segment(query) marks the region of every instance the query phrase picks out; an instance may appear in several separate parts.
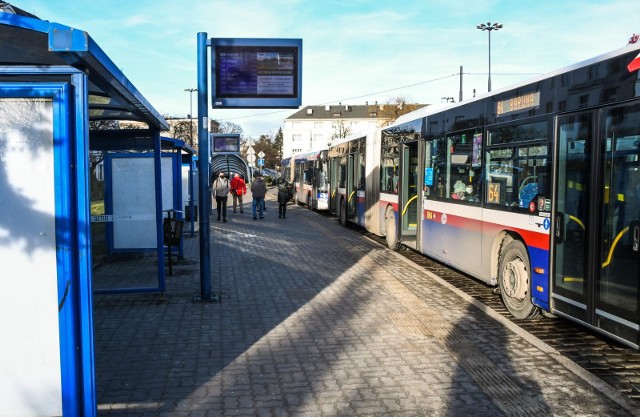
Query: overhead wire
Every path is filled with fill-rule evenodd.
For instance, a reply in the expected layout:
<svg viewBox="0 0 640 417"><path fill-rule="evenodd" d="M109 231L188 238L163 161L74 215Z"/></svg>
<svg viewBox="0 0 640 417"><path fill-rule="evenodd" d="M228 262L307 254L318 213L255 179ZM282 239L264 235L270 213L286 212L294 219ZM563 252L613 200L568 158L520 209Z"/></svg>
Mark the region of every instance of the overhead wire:
<svg viewBox="0 0 640 417"><path fill-rule="evenodd" d="M319 106L323 106L341 102L363 98L378 94L381 94L404 89L443 80L454 77L458 77L461 75L459 72L427 80L402 86L355 96L341 99L328 101L323 103L317 104ZM218 121L222 122L249 118L276 114L290 111L290 109L282 109L269 112L252 114L219 119ZM492 75L514 76L527 75L533 76L534 75L539 75L539 73L492 73ZM473 73L463 72L462 75L488 75L488 73Z"/></svg>

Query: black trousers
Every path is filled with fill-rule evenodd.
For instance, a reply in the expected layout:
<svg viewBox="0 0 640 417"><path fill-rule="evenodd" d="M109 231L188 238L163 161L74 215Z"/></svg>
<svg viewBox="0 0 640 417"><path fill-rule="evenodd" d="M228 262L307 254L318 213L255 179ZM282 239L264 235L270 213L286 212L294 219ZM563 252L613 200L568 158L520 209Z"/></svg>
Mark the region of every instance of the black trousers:
<svg viewBox="0 0 640 417"><path fill-rule="evenodd" d="M227 196L222 197L218 196L216 196L217 221L218 219L219 221L222 213L222 216L223 220L226 220L227 206Z"/></svg>
<svg viewBox="0 0 640 417"><path fill-rule="evenodd" d="M278 209L279 211L279 219L280 217L284 218L286 215L286 203L279 203Z"/></svg>

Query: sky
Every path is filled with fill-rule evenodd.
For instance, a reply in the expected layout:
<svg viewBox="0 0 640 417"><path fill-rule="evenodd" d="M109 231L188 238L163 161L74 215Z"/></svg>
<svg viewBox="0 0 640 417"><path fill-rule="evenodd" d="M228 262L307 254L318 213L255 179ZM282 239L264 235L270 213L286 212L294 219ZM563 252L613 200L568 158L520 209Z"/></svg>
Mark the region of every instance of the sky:
<svg viewBox="0 0 640 417"><path fill-rule="evenodd" d="M302 106L316 105L388 103L399 96L412 103L436 104L450 97L458 101L460 89L460 67L463 66L462 87L463 99L487 92L488 79L489 32L476 29L479 23L500 23L504 28L491 32L491 83L494 90L624 47L632 35L640 32L640 9L636 0L543 0L531 1L491 0L179 0L8 0L14 5L43 19L86 31L160 114L173 117L185 117L190 111L190 93L184 90L197 87L197 33L206 32L208 38L301 38L303 42ZM295 109L210 109L208 117L241 125L246 137L258 138L261 134L274 135ZM193 93L193 113L197 115L197 96Z"/></svg>

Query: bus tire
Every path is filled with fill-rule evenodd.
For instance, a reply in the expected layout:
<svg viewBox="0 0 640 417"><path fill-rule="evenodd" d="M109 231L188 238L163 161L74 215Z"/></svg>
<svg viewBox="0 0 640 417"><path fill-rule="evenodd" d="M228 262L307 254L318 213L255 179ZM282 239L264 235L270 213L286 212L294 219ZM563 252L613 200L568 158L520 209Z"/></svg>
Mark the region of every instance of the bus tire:
<svg viewBox="0 0 640 417"><path fill-rule="evenodd" d="M506 243L500 254L498 279L503 302L510 313L517 319L526 319L536 317L539 313L539 309L531 302L531 283L530 264L527 251L523 243L518 240L512 240Z"/></svg>
<svg viewBox="0 0 640 417"><path fill-rule="evenodd" d="M341 200L340 205L339 217L339 221L341 225L346 226L347 222L347 209L345 200Z"/></svg>
<svg viewBox="0 0 640 417"><path fill-rule="evenodd" d="M387 209L385 217L385 236L387 245L390 249L395 251L399 249L400 245L397 238L397 230L395 218L394 211L390 209Z"/></svg>

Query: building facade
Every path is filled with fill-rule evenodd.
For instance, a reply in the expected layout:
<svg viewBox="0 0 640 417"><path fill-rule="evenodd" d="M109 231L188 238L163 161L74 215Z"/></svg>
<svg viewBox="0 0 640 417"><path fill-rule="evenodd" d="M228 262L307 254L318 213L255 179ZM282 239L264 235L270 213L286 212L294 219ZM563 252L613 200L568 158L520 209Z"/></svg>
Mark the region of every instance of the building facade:
<svg viewBox="0 0 640 417"><path fill-rule="evenodd" d="M341 105L307 106L285 119L283 130L283 156L287 157L295 153L328 147L334 140L346 137L352 134L380 127L390 121L388 113L384 111L386 105L370 104L360 105Z"/></svg>

